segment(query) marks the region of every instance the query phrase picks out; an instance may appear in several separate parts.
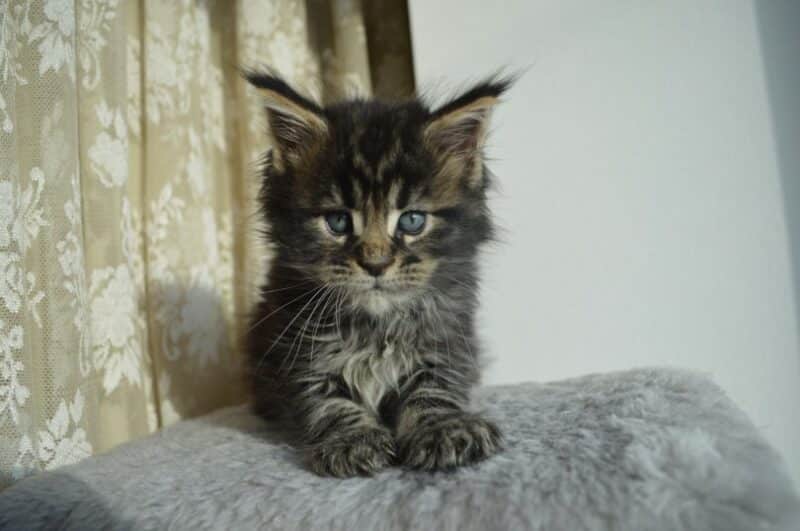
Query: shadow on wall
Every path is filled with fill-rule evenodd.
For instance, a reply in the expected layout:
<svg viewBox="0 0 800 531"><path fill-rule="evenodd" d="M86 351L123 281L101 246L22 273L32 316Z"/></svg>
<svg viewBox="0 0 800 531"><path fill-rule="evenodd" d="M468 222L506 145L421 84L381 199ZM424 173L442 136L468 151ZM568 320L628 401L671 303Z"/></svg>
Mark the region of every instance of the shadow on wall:
<svg viewBox="0 0 800 531"><path fill-rule="evenodd" d="M766 0L754 2L759 33L769 102L771 110L783 196L795 296L796 315L800 316L800 95L800 13L800 3L796 0Z"/></svg>
<svg viewBox="0 0 800 531"><path fill-rule="evenodd" d="M244 317L228 307L213 283L213 278L200 282L157 284L151 286L150 294L156 293L148 311L150 318L150 343L148 347L154 358L157 402L162 426L170 425L181 419L199 416L221 407L242 403L247 398L243 359L238 348L238 326Z"/></svg>

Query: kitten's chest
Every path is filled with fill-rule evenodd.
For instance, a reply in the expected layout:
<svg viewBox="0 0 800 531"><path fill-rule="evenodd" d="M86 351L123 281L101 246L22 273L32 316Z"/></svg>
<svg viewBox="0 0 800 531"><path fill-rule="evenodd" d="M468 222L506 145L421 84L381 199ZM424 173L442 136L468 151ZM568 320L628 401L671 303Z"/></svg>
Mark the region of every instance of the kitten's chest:
<svg viewBox="0 0 800 531"><path fill-rule="evenodd" d="M405 334L382 333L375 330L365 330L349 337L345 340L335 340L326 345L324 355L319 356L314 363L315 369L341 379L348 388L354 399L362 403L373 412L377 413L382 398L388 393L399 390L401 383L420 366L421 356L419 345L412 336Z"/></svg>

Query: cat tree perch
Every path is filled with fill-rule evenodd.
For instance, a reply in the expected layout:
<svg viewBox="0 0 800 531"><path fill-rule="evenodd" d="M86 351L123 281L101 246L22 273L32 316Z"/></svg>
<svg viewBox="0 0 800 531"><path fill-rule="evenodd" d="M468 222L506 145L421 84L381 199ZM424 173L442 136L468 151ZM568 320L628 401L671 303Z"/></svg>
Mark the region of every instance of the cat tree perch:
<svg viewBox="0 0 800 531"><path fill-rule="evenodd" d="M476 394L476 404L505 432L505 450L479 465L435 474L390 468L370 478L328 479L310 473L296 450L245 407L227 408L205 417L179 423L156 434L70 466L21 481L0 495L0 529L45 529L57 522L65 529L382 529L689 530L752 531L757 529L800 530L800 503L780 458L741 411L708 379L686 371L641 369L548 383L482 388Z"/></svg>

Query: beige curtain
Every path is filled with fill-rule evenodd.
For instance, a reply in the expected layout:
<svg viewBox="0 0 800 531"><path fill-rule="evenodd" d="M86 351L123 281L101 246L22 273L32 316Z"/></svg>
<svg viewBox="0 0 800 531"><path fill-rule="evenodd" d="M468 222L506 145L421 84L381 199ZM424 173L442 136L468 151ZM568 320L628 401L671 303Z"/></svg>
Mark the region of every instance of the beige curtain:
<svg viewBox="0 0 800 531"><path fill-rule="evenodd" d="M235 333L247 310L258 260L247 234L257 156L266 148L263 116L257 96L240 80L239 67L271 66L321 100L374 92L389 97L404 97L413 90L406 9L404 0L356 1L216 0L3 0L0 11L0 486L37 471L71 463L184 418L245 399Z"/></svg>

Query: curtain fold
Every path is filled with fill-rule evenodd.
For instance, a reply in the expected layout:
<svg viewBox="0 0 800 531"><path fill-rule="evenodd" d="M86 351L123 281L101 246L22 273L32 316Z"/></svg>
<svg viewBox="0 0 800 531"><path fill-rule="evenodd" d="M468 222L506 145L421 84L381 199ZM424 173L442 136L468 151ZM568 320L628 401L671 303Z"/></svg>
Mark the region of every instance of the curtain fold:
<svg viewBox="0 0 800 531"><path fill-rule="evenodd" d="M259 156L267 149L264 118L258 96L240 79L240 67L271 67L322 101L372 93L394 98L409 96L413 88L406 6L403 0L356 1L164 0L8 0L0 4L0 487L34 472L71 463L184 418L245 399L237 337L266 261L252 234L253 199Z"/></svg>

